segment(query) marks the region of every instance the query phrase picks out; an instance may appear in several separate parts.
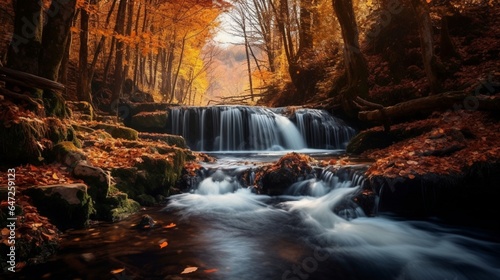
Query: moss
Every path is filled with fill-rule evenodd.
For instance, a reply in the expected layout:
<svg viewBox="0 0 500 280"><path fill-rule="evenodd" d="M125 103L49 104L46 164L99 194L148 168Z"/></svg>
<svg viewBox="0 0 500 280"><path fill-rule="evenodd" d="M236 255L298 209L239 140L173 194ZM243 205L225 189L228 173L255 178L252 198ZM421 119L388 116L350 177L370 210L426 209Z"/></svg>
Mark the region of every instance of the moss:
<svg viewBox="0 0 500 280"><path fill-rule="evenodd" d="M147 171L145 178L138 177L138 183L142 183L146 188L145 193L155 196L159 194L168 196L170 187L174 186L181 174L182 168L186 160L187 154L184 150L178 149L173 149L171 153L166 156L161 158L145 156L141 156L142 162L137 164L137 168ZM146 180L143 183L142 180Z"/></svg>
<svg viewBox="0 0 500 280"><path fill-rule="evenodd" d="M92 106L89 102L83 101L74 102L72 101L67 101L66 103L69 108L71 108L72 111L80 113L82 115L86 115L89 120L93 120L95 116L95 114L94 110Z"/></svg>
<svg viewBox="0 0 500 280"><path fill-rule="evenodd" d="M112 221L118 221L122 220L127 217L131 214L135 213L140 210L140 204L137 202L131 199L127 199L123 200L120 206L116 208L111 211L111 217Z"/></svg>
<svg viewBox="0 0 500 280"><path fill-rule="evenodd" d="M9 123L0 123L0 161L11 164L31 162L29 163L35 163L43 161L42 152L45 147L41 146L39 140L44 138L48 129L48 125L38 118L30 119L21 117L16 120Z"/></svg>
<svg viewBox="0 0 500 280"><path fill-rule="evenodd" d="M47 116L52 116L60 118L66 118L68 117L68 113L66 109L66 104L63 97L62 98L61 94L53 90L44 90L43 93L43 98L45 110Z"/></svg>
<svg viewBox="0 0 500 280"><path fill-rule="evenodd" d="M142 194L137 197L137 201L142 205L145 206L153 206L157 204L157 203L156 199L152 196L147 194Z"/></svg>
<svg viewBox="0 0 500 280"><path fill-rule="evenodd" d="M166 130L167 120L167 115L166 111L158 111L156 112L142 112L136 115L132 116L131 121L129 126L140 131L151 132L163 132Z"/></svg>
<svg viewBox="0 0 500 280"><path fill-rule="evenodd" d="M87 192L87 187L82 184L76 184L72 185L56 185L35 187L27 189L24 193L31 197L35 205L42 215L46 216L59 228L63 230L70 228L81 228L88 225L90 215L95 212L93 201Z"/></svg>
<svg viewBox="0 0 500 280"><path fill-rule="evenodd" d="M62 163L65 163L70 165L74 162L65 162L68 155L72 157L72 159L73 157L75 162L81 159L85 159L86 157L80 149L76 147L74 143L69 141L64 141L55 145L52 151L53 157L56 160Z"/></svg>
<svg viewBox="0 0 500 280"><path fill-rule="evenodd" d="M110 134L113 138L120 138L128 140L138 140L138 133L136 130L126 127L118 125L100 123L92 127L92 128L97 129L101 129L105 131Z"/></svg>

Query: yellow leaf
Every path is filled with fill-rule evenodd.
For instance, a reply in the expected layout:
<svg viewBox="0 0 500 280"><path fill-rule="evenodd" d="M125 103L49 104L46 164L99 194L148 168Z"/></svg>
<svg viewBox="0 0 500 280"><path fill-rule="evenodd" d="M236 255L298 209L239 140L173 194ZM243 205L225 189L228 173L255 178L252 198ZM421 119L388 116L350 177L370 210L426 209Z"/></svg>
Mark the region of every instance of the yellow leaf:
<svg viewBox="0 0 500 280"><path fill-rule="evenodd" d="M59 178L56 173L53 173L52 176L52 178L58 180Z"/></svg>
<svg viewBox="0 0 500 280"><path fill-rule="evenodd" d="M113 274L118 274L124 271L126 269L124 268L121 268L113 270L110 272Z"/></svg>
<svg viewBox="0 0 500 280"><path fill-rule="evenodd" d="M184 269L181 273L182 274L186 274L194 272L198 270L198 268L196 267L188 267Z"/></svg>

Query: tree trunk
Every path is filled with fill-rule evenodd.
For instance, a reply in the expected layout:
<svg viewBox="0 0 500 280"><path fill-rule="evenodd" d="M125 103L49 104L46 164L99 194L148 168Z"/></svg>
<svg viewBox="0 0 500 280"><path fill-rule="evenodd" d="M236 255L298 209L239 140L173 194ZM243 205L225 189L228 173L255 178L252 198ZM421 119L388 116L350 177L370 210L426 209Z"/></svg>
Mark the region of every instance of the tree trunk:
<svg viewBox="0 0 500 280"><path fill-rule="evenodd" d="M366 61L360 50L359 41L359 36L352 3L352 0L332 0L334 10L338 19L341 29L342 36L344 44L344 57L347 80L347 87L341 91L341 99L343 110L348 116L355 117L357 113L357 108L354 103L354 99L358 96L365 97L368 95L368 84L367 80L368 76L368 70Z"/></svg>
<svg viewBox="0 0 500 280"><path fill-rule="evenodd" d="M431 94L435 94L441 91L437 74L437 60L434 52L433 39L432 25L427 4L422 1L424 0L409 0L416 17L420 39L424 69L430 86Z"/></svg>
<svg viewBox="0 0 500 280"><path fill-rule="evenodd" d="M124 78L123 75L124 49L124 44L123 40L117 39L116 46L116 50L115 63L113 87L112 96L112 101L118 100L120 98L122 91ZM124 35L125 29L126 10L127 4L127 0L120 0L117 16L116 22L115 31L118 35Z"/></svg>
<svg viewBox="0 0 500 280"><path fill-rule="evenodd" d="M7 67L35 75L39 75L39 59L41 51L43 23L42 8L38 1L24 0L19 0L15 2L15 11L14 28L12 40L9 46L7 58ZM24 89L33 95L38 98L42 98L42 91L34 89ZM10 88L9 83L6 87Z"/></svg>
<svg viewBox="0 0 500 280"><path fill-rule="evenodd" d="M80 101L86 101L92 104L91 87L91 82L89 79L89 73L87 64L88 62L88 39L89 17L89 13L84 9L86 8L81 8L80 15L80 30L81 28L80 37L79 64L79 77L77 87L77 96Z"/></svg>
<svg viewBox="0 0 500 280"><path fill-rule="evenodd" d="M43 30L42 47L42 51L39 61L39 75L54 81L58 80L59 69L65 53L71 51L65 49L76 8L76 0L68 0L63 6L57 1L52 1L50 8L46 11L48 15L47 23ZM65 103L60 93L50 89L43 90L43 96L46 114L50 116L57 116L63 118L67 115Z"/></svg>
<svg viewBox="0 0 500 280"><path fill-rule="evenodd" d="M253 102L254 100L253 84L252 77L251 64L249 50L250 47L247 35L245 15L243 13L242 20L242 25L244 40L245 47L245 51L247 66L247 71L249 82L249 87L251 99Z"/></svg>

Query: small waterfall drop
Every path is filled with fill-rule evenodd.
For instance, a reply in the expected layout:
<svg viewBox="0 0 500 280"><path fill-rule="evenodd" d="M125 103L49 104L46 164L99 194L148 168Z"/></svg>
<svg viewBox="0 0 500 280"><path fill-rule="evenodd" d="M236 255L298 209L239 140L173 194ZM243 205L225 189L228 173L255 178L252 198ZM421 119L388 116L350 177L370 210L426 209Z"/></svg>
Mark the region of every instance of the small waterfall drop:
<svg viewBox="0 0 500 280"><path fill-rule="evenodd" d="M262 107L240 106L213 106L211 107L174 107L169 109L169 120L167 124L167 131L172 134L182 135L191 149L201 151L238 151L299 150L308 148L323 149L343 149L350 138L354 136L354 130L342 121L330 115L326 111L309 109L299 109L289 118L283 114L283 110L279 110Z"/></svg>

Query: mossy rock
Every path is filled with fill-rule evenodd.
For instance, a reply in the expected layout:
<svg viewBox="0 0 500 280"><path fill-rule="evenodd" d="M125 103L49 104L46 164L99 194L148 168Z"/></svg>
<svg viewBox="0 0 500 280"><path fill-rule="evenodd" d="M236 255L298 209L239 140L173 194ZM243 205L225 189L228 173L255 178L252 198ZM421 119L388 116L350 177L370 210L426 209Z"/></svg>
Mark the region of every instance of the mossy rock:
<svg viewBox="0 0 500 280"><path fill-rule="evenodd" d="M156 199L152 196L147 194L142 194L138 196L136 200L141 204L139 205L148 206L153 206L157 204L157 203Z"/></svg>
<svg viewBox="0 0 500 280"><path fill-rule="evenodd" d="M116 168L111 171L111 176L115 179L116 183L115 187L120 191L125 193L129 195L132 199L136 199L140 195L145 193L145 189L143 185L138 183L138 177L140 173L136 167L132 167L128 168Z"/></svg>
<svg viewBox="0 0 500 280"><path fill-rule="evenodd" d="M48 125L42 119L21 117L8 123L4 122L0 123L0 162L11 164L24 163L38 163L44 159L42 154L44 149L40 144L39 140L45 138L46 134L49 129Z"/></svg>
<svg viewBox="0 0 500 280"><path fill-rule="evenodd" d="M34 204L42 215L46 216L59 228L63 230L71 228L82 228L88 225L90 215L95 211L92 199L87 192L87 186L84 184L64 184L62 185L36 186L26 189L24 193L32 198Z"/></svg>
<svg viewBox="0 0 500 280"><path fill-rule="evenodd" d="M181 172L187 157L187 153L180 149L173 149L173 152L163 157L141 156L142 162L136 165L136 168L147 171L144 177L138 177L137 183L145 186L145 193L153 196L160 195L168 196L170 188L175 185L176 182L181 175Z"/></svg>
<svg viewBox="0 0 500 280"><path fill-rule="evenodd" d="M142 132L140 133L139 134L139 138L143 139L147 139L156 141L160 141L165 143L171 146L173 146L186 149L188 148L187 144L185 140L182 136L178 135L167 134L161 133L162 134L154 133L146 133Z"/></svg>
<svg viewBox="0 0 500 280"><path fill-rule="evenodd" d="M66 101L66 105L74 112L77 112L81 114L81 115L85 115L89 117L91 121L95 116L95 114L93 108L89 102L83 101L73 102L75 101Z"/></svg>
<svg viewBox="0 0 500 280"><path fill-rule="evenodd" d="M73 142L64 141L55 145L52 151L53 155L52 157L59 162L64 164L68 166L73 166L79 161L87 159L85 155L79 148L75 146Z"/></svg>
<svg viewBox="0 0 500 280"><path fill-rule="evenodd" d="M133 116L132 117L130 123L130 127L139 131L150 132L165 132L167 123L167 111L158 111L156 112L142 112Z"/></svg>
<svg viewBox="0 0 500 280"><path fill-rule="evenodd" d="M101 129L105 131L110 134L113 138L119 138L129 140L138 140L138 132L134 129L118 125L112 124L107 124L101 123L96 125L91 127L91 128L96 129Z"/></svg>

